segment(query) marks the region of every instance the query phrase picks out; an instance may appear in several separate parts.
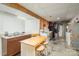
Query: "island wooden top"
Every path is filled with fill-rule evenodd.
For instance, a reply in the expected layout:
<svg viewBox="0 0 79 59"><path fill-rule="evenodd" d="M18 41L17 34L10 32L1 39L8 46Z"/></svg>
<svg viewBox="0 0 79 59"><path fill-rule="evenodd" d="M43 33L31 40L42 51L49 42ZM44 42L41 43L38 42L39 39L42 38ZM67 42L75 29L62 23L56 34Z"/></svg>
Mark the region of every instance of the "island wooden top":
<svg viewBox="0 0 79 59"><path fill-rule="evenodd" d="M37 36L35 37L31 37L33 38L26 39L20 42L30 45L31 45L35 47L39 45L46 40L46 37L44 36Z"/></svg>

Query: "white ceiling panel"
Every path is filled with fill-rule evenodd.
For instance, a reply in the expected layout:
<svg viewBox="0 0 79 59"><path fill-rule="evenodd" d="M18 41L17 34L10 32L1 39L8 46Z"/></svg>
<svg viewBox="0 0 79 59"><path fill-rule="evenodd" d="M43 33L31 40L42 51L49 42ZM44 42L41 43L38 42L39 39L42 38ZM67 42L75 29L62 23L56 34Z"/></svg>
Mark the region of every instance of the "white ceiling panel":
<svg viewBox="0 0 79 59"><path fill-rule="evenodd" d="M75 16L79 14L79 4L77 3L22 3L21 5L25 7L26 8L27 8L37 14L41 16L47 20L50 21L58 21L57 18L60 17L60 20L67 20L74 17ZM50 18L50 16L51 16L51 17Z"/></svg>

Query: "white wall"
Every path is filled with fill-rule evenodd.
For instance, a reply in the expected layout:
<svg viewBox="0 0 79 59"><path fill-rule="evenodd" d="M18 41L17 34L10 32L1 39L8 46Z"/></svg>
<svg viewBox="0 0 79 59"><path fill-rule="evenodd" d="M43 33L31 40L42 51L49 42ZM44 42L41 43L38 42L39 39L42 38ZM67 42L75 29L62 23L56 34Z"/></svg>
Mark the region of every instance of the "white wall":
<svg viewBox="0 0 79 59"><path fill-rule="evenodd" d="M0 57L2 55L2 51L1 46L2 48L1 42L2 44L1 39L1 32L0 34ZM0 33L2 30L2 21L0 19Z"/></svg>
<svg viewBox="0 0 79 59"><path fill-rule="evenodd" d="M33 18L29 18L31 19L26 19L25 24L25 31L27 34L38 33L39 33L40 27L40 23L39 19Z"/></svg>
<svg viewBox="0 0 79 59"><path fill-rule="evenodd" d="M0 19L0 57L2 54L2 44L1 39L2 27L2 21L4 21Z"/></svg>
<svg viewBox="0 0 79 59"><path fill-rule="evenodd" d="M0 35L2 31L2 27L3 19L2 21L0 17Z"/></svg>
<svg viewBox="0 0 79 59"><path fill-rule="evenodd" d="M24 26L25 28L25 24L24 20L19 19L15 16L7 13L1 12L0 13L0 20L2 23L2 32L6 32L6 31L11 33L14 32L24 32L25 30Z"/></svg>

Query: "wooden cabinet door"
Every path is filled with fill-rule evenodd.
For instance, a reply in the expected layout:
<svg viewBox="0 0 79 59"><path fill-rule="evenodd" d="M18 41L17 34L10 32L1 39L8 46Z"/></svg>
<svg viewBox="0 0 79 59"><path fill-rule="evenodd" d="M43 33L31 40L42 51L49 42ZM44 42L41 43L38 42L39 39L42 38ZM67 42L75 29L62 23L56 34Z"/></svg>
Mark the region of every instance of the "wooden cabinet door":
<svg viewBox="0 0 79 59"><path fill-rule="evenodd" d="M7 55L10 56L15 55L15 54L20 52L21 50L21 46L20 41L31 37L31 35L26 35L22 36L9 39L7 39Z"/></svg>
<svg viewBox="0 0 79 59"><path fill-rule="evenodd" d="M14 55L19 52L20 52L20 44L19 39L14 40L16 39L10 39L8 40L7 41L7 55Z"/></svg>

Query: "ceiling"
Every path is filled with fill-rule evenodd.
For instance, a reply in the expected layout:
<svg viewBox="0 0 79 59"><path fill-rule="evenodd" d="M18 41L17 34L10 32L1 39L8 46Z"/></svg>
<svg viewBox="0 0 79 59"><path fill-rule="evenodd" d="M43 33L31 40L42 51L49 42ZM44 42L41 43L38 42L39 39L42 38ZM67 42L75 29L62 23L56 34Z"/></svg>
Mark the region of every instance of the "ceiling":
<svg viewBox="0 0 79 59"><path fill-rule="evenodd" d="M77 3L20 3L20 5L25 6L23 7L27 8L33 12L44 18L49 21L57 21L68 20L74 17L79 14L79 4Z"/></svg>
<svg viewBox="0 0 79 59"><path fill-rule="evenodd" d="M29 15L21 11L7 6L3 4L0 4L0 13L6 13L10 15L16 16L18 18L23 20L30 19L35 19L33 18L37 19L36 18Z"/></svg>

